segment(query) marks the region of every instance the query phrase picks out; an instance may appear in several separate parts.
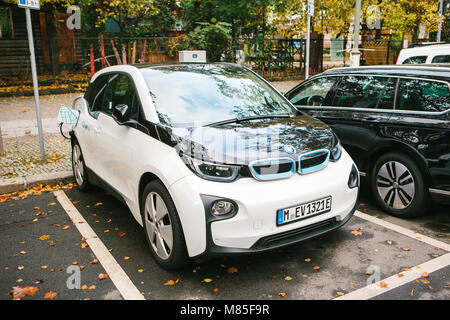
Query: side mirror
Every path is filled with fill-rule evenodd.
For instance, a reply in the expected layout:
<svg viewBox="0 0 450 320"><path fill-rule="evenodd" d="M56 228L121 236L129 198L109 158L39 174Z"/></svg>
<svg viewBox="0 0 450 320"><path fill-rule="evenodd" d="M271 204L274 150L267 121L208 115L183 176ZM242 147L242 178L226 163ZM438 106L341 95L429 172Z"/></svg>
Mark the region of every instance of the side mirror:
<svg viewBox="0 0 450 320"><path fill-rule="evenodd" d="M123 124L130 120L130 107L129 109L128 105L122 104L118 104L120 105L116 105L113 109L112 115L115 120L120 124Z"/></svg>

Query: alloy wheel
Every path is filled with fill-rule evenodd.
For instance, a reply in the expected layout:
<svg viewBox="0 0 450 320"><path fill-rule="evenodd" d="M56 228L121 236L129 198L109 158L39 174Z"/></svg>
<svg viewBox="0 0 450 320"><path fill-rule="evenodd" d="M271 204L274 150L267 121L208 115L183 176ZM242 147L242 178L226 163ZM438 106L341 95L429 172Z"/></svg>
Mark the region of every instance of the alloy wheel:
<svg viewBox="0 0 450 320"><path fill-rule="evenodd" d="M401 163L396 161L390 161L383 164L378 170L376 178L376 186L379 195L386 205L394 209L399 210L405 209L410 205L414 198L415 192L415 182L411 173L407 167Z"/></svg>
<svg viewBox="0 0 450 320"><path fill-rule="evenodd" d="M166 260L170 257L173 247L173 231L172 224L167 207L162 198L157 192L150 192L147 197L145 203L145 213L144 218L148 237L152 248L159 258Z"/></svg>
<svg viewBox="0 0 450 320"><path fill-rule="evenodd" d="M84 178L84 170L82 157L81 150L78 144L75 144L73 148L72 164L73 166L75 179L77 183L79 186L83 184Z"/></svg>

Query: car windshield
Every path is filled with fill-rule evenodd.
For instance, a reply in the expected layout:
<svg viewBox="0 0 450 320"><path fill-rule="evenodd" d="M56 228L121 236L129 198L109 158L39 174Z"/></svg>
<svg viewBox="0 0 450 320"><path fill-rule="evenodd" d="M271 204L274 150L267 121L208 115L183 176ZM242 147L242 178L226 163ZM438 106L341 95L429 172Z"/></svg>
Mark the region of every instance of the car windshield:
<svg viewBox="0 0 450 320"><path fill-rule="evenodd" d="M183 65L167 65L140 69L146 81L155 105L160 121L164 124L172 126L184 126L196 123L211 123L236 118L240 119L249 117L264 116L294 115L296 111L287 101L261 79L246 69L235 65L219 64L187 64Z"/></svg>

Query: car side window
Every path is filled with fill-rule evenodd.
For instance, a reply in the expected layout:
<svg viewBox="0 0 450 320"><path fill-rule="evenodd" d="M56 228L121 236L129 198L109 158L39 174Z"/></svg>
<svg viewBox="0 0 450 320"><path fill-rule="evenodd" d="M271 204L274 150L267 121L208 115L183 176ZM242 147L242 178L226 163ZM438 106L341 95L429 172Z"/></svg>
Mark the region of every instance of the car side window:
<svg viewBox="0 0 450 320"><path fill-rule="evenodd" d="M90 84L86 93L84 97L87 101L90 112L100 111L103 100L106 85L109 79L109 75L100 75L94 82Z"/></svg>
<svg viewBox="0 0 450 320"><path fill-rule="evenodd" d="M111 115L114 107L118 105L123 104L127 105L130 109L131 118L138 120L139 115L140 105L139 99L133 83L129 77L125 75L121 74L118 74L111 76L105 93L104 103L101 110L105 113Z"/></svg>
<svg viewBox="0 0 450 320"><path fill-rule="evenodd" d="M438 55L433 58L432 63L450 63L450 55Z"/></svg>
<svg viewBox="0 0 450 320"><path fill-rule="evenodd" d="M337 79L337 77L323 77L318 79L313 80L304 86L300 88L289 97L290 101L295 105L302 106L323 106L327 96Z"/></svg>
<svg viewBox="0 0 450 320"><path fill-rule="evenodd" d="M333 106L351 108L376 108L391 109L393 104L394 88L394 80L388 77L362 76L346 76L343 77L336 90Z"/></svg>
<svg viewBox="0 0 450 320"><path fill-rule="evenodd" d="M435 81L416 79L402 79L399 86L398 99L396 108L400 110L421 111L441 112L450 109L450 93L449 86L447 83Z"/></svg>
<svg viewBox="0 0 450 320"><path fill-rule="evenodd" d="M427 56L414 56L406 59L402 64L424 64L426 62L427 58Z"/></svg>

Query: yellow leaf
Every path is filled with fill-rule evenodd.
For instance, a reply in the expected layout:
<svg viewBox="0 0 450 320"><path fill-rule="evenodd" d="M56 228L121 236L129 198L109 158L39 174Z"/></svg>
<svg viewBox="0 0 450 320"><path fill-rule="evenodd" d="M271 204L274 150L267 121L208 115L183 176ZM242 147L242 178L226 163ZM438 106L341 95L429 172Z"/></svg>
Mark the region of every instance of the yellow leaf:
<svg viewBox="0 0 450 320"><path fill-rule="evenodd" d="M47 205L52 206L57 204L54 202L50 203Z"/></svg>
<svg viewBox="0 0 450 320"><path fill-rule="evenodd" d="M289 276L286 276L284 279L287 281L293 280L293 278Z"/></svg>
<svg viewBox="0 0 450 320"><path fill-rule="evenodd" d="M50 235L43 235L38 239L43 240L48 240L50 237Z"/></svg>
<svg viewBox="0 0 450 320"><path fill-rule="evenodd" d="M57 293L52 291L47 292L44 296L44 299L52 299L56 297L57 295Z"/></svg>
<svg viewBox="0 0 450 320"><path fill-rule="evenodd" d="M203 282L208 283L212 282L213 280L209 278L205 278L204 280L203 278Z"/></svg>
<svg viewBox="0 0 450 320"><path fill-rule="evenodd" d="M279 292L278 295L278 296L285 297L286 295L287 294L283 292Z"/></svg>
<svg viewBox="0 0 450 320"><path fill-rule="evenodd" d="M143 269L138 269L137 271L140 273L141 273L145 270Z"/></svg>
<svg viewBox="0 0 450 320"><path fill-rule="evenodd" d="M339 296L343 296L346 294L342 292L337 292L337 295Z"/></svg>
<svg viewBox="0 0 450 320"><path fill-rule="evenodd" d="M173 280L168 280L168 281L164 283L164 285L169 286L173 286L175 283L175 281Z"/></svg>

